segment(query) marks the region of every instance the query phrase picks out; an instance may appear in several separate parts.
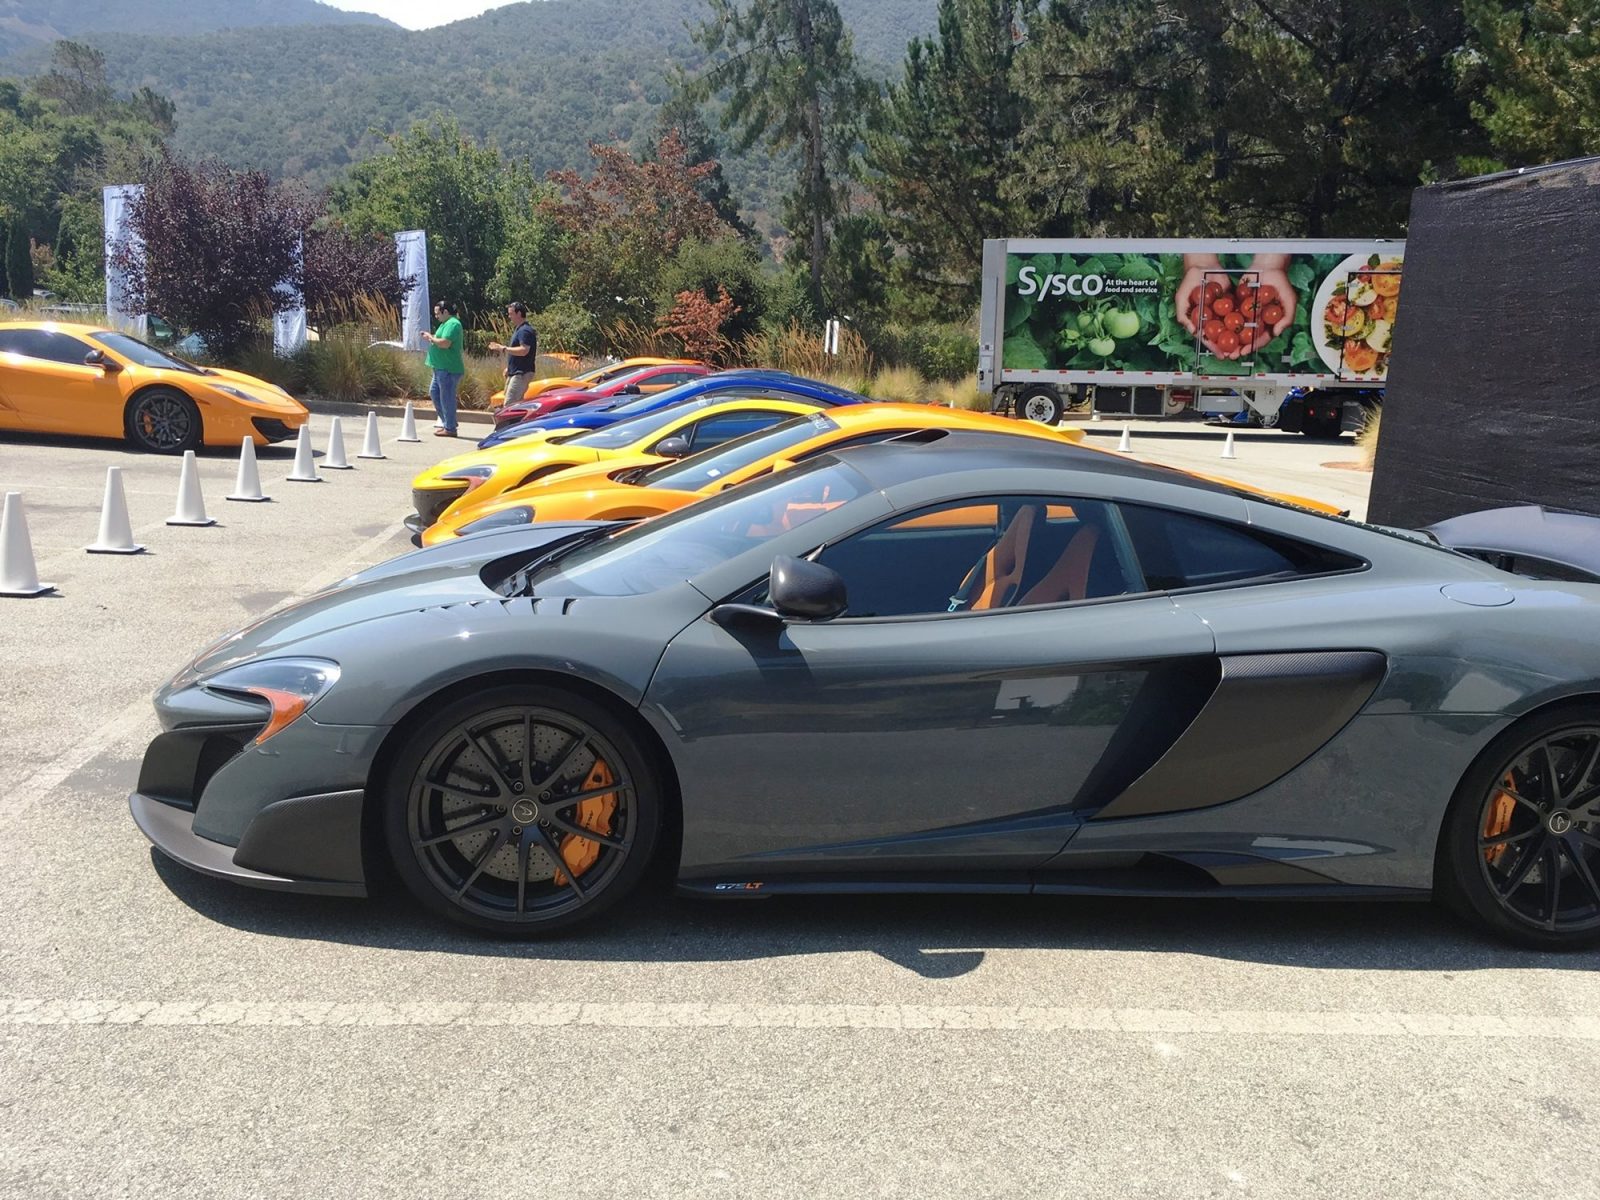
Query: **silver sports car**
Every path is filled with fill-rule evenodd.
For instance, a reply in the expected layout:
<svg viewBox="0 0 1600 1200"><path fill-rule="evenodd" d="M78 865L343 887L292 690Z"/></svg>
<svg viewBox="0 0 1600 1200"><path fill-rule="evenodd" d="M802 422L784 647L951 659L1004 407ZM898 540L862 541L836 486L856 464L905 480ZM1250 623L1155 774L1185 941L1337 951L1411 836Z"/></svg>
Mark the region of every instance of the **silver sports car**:
<svg viewBox="0 0 1600 1200"><path fill-rule="evenodd" d="M393 560L256 622L202 653L156 696L164 732L150 745L131 809L159 849L199 871L261 887L357 896L389 865L430 910L512 936L543 933L601 913L634 892L654 863L690 892L755 898L779 892L881 890L1124 893L1200 896L1438 896L1485 929L1536 947L1588 945L1600 935L1600 586L1519 578L1415 535L1323 517L1103 453L1000 436L933 432L816 459L639 525L539 525L483 534Z"/></svg>

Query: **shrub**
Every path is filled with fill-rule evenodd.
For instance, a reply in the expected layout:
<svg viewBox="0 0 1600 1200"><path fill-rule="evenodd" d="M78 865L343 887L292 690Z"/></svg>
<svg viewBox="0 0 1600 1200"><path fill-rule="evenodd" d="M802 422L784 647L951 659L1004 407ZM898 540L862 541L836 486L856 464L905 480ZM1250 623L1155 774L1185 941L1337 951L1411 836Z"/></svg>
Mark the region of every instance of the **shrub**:
<svg viewBox="0 0 1600 1200"><path fill-rule="evenodd" d="M1381 408L1371 408L1367 412L1356 439L1356 443L1362 454L1362 460L1366 469L1370 470L1374 468L1381 426Z"/></svg>
<svg viewBox="0 0 1600 1200"><path fill-rule="evenodd" d="M870 382L868 393L874 400L908 403L926 403L930 398L928 384L917 371L910 367L901 366L886 368L879 371Z"/></svg>

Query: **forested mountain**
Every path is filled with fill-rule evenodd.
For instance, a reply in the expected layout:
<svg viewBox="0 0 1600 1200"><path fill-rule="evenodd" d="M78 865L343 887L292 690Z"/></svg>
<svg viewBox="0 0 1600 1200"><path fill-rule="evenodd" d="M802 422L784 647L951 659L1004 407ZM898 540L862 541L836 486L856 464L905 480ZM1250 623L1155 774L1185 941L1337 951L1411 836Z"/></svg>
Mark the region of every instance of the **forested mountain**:
<svg viewBox="0 0 1600 1200"><path fill-rule="evenodd" d="M322 185L332 184L350 163L373 153L384 135L441 112L457 118L464 130L530 162L536 172L588 164L587 142L621 140L640 148L649 140L674 67L693 66L699 54L687 31L710 11L704 0L536 0L500 8L441 28L413 32L385 23L226 29L182 37L79 31L77 38L104 50L109 82L122 93L146 86L176 102L175 149ZM839 5L868 69L886 74L898 70L909 37L934 29L937 0L845 0ZM767 210L781 188L763 155L755 154L726 165L733 191L749 211ZM202 23L250 14L270 3L285 13L305 9L336 12L305 0L237 0L229 6L211 1L193 7ZM47 51L42 47L0 62L0 75L41 69ZM26 0L28 9L65 8L76 0ZM127 8L153 7L157 0L134 0ZM97 0L100 7L122 8L122 0Z"/></svg>
<svg viewBox="0 0 1600 1200"><path fill-rule="evenodd" d="M392 27L392 23L370 13L347 12L313 0L189 0L179 5L166 0L0 0L0 56L63 38L74 38L93 33L129 33L189 35L231 28L317 24L374 24Z"/></svg>

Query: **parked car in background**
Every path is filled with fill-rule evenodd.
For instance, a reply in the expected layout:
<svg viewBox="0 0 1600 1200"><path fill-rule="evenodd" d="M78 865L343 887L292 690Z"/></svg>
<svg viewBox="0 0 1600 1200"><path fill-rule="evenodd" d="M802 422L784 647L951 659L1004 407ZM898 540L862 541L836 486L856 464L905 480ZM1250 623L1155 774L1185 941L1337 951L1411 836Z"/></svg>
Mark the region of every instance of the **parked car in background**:
<svg viewBox="0 0 1600 1200"><path fill-rule="evenodd" d="M238 445L245 436L262 446L291 438L308 419L307 410L281 387L242 373L201 368L126 334L94 326L44 322L0 323L0 429L127 439L134 447L156 453L177 453L203 445Z"/></svg>
<svg viewBox="0 0 1600 1200"><path fill-rule="evenodd" d="M542 378L530 383L524 394L524 400L530 400L551 389L562 387L587 387L601 384L640 367L684 363L694 363L698 360L661 358L644 356L608 362L572 375L559 375ZM491 407L498 408L504 404L504 391L493 393L490 399Z"/></svg>
<svg viewBox="0 0 1600 1200"><path fill-rule="evenodd" d="M712 373L712 368L702 363L670 363L640 367L592 385L547 388L531 399L526 398L514 405L504 405L494 413L494 422L497 429L596 401L624 396L651 395Z"/></svg>

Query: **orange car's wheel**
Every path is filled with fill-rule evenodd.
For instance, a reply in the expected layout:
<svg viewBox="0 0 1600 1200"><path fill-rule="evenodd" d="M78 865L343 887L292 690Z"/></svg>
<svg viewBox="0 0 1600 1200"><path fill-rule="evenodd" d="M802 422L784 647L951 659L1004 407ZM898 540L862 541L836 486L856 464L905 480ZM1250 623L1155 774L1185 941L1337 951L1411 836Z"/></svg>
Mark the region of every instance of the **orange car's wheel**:
<svg viewBox="0 0 1600 1200"><path fill-rule="evenodd" d="M594 918L627 896L644 876L655 848L661 813L660 789L648 758L621 720L585 698L547 687L501 686L446 705L412 733L389 772L383 817L389 852L401 879L426 908L451 920L507 936L536 936Z"/></svg>
<svg viewBox="0 0 1600 1200"><path fill-rule="evenodd" d="M168 388L150 388L140 392L130 399L125 410L125 432L127 439L135 448L159 454L178 454L201 445L203 433L201 416L193 401L178 391Z"/></svg>

